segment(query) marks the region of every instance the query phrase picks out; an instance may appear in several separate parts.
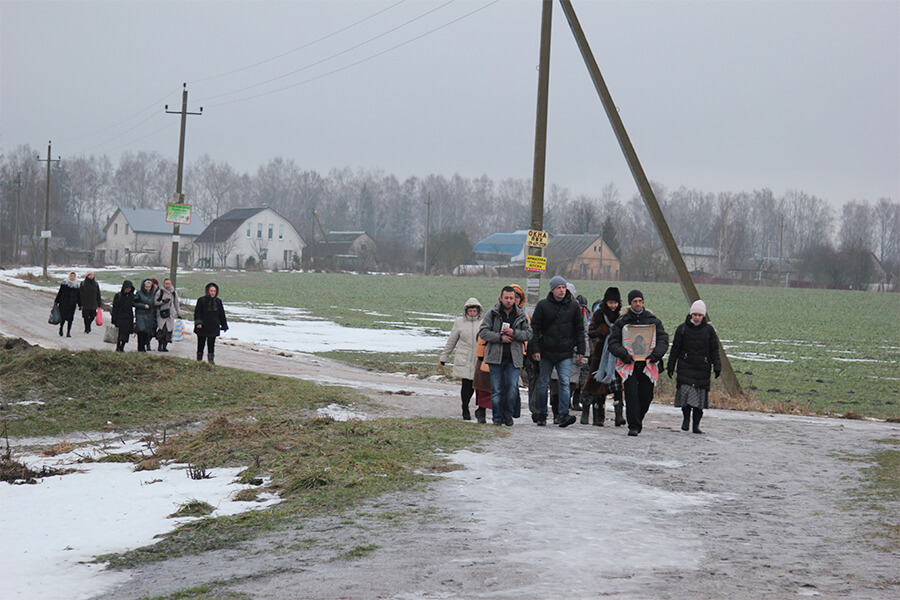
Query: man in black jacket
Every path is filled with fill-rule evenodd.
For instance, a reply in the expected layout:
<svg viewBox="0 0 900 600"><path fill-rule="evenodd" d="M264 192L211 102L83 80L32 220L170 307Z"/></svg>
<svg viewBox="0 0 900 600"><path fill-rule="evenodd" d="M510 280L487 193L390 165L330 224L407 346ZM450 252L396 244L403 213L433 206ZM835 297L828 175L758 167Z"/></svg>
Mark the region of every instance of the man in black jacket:
<svg viewBox="0 0 900 600"><path fill-rule="evenodd" d="M618 319L611 329L608 344L608 351L627 365L633 365L632 374L623 375L623 383L629 436L636 436L642 431L642 422L652 402L656 377L659 367L668 347L668 336L660 320L643 306L643 293L637 289L628 293L629 309L627 313ZM656 341L648 356L637 361L623 344L623 329L630 325L654 325ZM645 368L651 373L657 373L652 379Z"/></svg>
<svg viewBox="0 0 900 600"><path fill-rule="evenodd" d="M533 417L537 425L545 426L547 417L547 394L552 370L556 367L559 387L559 427L567 427L576 421L575 417L569 414L569 405L570 393L569 386L573 362L573 349L576 355L576 361L580 366L585 350L584 318L580 306L568 291L565 279L559 275L550 279L550 292L546 298L538 302L532 317L533 338L531 343L535 362L539 361L539 373L536 393L539 410Z"/></svg>

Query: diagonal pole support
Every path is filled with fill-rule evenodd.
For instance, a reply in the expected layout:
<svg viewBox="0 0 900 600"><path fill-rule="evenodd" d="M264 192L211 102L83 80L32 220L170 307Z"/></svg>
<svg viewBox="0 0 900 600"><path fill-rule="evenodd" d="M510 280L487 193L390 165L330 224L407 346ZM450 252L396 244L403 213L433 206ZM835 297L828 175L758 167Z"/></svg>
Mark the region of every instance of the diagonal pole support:
<svg viewBox="0 0 900 600"><path fill-rule="evenodd" d="M561 6L603 106L643 199L668 255L674 265L681 287L689 305L700 297L676 243L638 158L610 93L603 78L570 0L560 0ZM723 368L722 372L726 391L731 395L744 395L720 339L720 352Z"/></svg>

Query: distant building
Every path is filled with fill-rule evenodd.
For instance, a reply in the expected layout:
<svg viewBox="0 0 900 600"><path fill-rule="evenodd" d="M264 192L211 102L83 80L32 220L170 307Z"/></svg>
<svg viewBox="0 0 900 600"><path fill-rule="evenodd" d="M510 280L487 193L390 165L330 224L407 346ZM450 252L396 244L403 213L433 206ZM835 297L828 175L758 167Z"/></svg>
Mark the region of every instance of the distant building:
<svg viewBox="0 0 900 600"><path fill-rule="evenodd" d="M520 264L524 265L526 253L527 230L520 230L510 233L496 233L476 243L473 248L474 257L476 264L495 266L502 266L514 264Z"/></svg>
<svg viewBox="0 0 900 600"><path fill-rule="evenodd" d="M267 206L234 209L215 219L194 242L198 249L198 266L234 268L241 269L254 266L270 269L289 269L298 263L306 244L291 222Z"/></svg>
<svg viewBox="0 0 900 600"><path fill-rule="evenodd" d="M363 231L329 231L324 240L317 241L313 254L316 267L352 270L370 270L375 268L377 261L377 247L373 238Z"/></svg>
<svg viewBox="0 0 900 600"><path fill-rule="evenodd" d="M173 224L166 221L166 209L140 209L119 207L109 219L103 230L107 238L97 246L94 253L97 264L136 265L170 265L172 245ZM179 257L178 264L192 265L196 250L193 243L206 226L197 216L193 216L191 223L180 225Z"/></svg>
<svg viewBox="0 0 900 600"><path fill-rule="evenodd" d="M719 254L717 249L712 247L683 246L679 247L682 257L689 272L693 274L709 274L720 275Z"/></svg>
<svg viewBox="0 0 900 600"><path fill-rule="evenodd" d="M557 234L550 237L545 253L548 259L547 274L561 275L568 279L619 281L621 262L601 237L595 234Z"/></svg>

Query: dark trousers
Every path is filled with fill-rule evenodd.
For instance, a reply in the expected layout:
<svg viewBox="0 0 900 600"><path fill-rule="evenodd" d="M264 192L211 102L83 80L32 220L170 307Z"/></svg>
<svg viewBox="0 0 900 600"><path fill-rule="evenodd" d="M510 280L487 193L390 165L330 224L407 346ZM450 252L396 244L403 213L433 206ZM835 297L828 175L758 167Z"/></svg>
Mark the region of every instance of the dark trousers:
<svg viewBox="0 0 900 600"><path fill-rule="evenodd" d="M474 393L474 387L472 379L462 379L461 390L461 402L463 407L467 407Z"/></svg>
<svg viewBox="0 0 900 600"><path fill-rule="evenodd" d="M215 346L216 336L205 336L197 335L197 353L199 358L202 358L204 350L204 345L206 346L209 356L214 356L215 352Z"/></svg>
<svg viewBox="0 0 900 600"><path fill-rule="evenodd" d="M90 334L92 324L95 319L95 315L84 315L83 318L85 326L85 332Z"/></svg>
<svg viewBox="0 0 900 600"><path fill-rule="evenodd" d="M125 346L128 344L130 336L128 330L120 326L117 330L118 331L117 344L117 351L123 351Z"/></svg>
<svg viewBox="0 0 900 600"><path fill-rule="evenodd" d="M641 431L643 419L649 409L653 399L654 387L653 381L636 367L634 373L623 382L626 410L626 419L629 430ZM643 368L643 363L641 363L641 371Z"/></svg>

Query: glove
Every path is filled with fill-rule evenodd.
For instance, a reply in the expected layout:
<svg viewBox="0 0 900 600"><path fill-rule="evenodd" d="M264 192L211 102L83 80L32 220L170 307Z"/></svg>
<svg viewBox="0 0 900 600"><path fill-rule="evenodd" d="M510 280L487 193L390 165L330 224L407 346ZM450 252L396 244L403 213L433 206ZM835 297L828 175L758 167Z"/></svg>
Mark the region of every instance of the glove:
<svg viewBox="0 0 900 600"><path fill-rule="evenodd" d="M634 360L631 355L626 355L625 357L621 359L624 364L631 364L635 361Z"/></svg>
<svg viewBox="0 0 900 600"><path fill-rule="evenodd" d="M714 378L719 378L721 374L721 371L715 371L714 376L716 377Z"/></svg>
<svg viewBox="0 0 900 600"><path fill-rule="evenodd" d="M224 332L227 332L228 331L228 327L226 327L222 328L223 333Z"/></svg>
<svg viewBox="0 0 900 600"><path fill-rule="evenodd" d="M445 366L445 361L439 361L440 366Z"/></svg>

